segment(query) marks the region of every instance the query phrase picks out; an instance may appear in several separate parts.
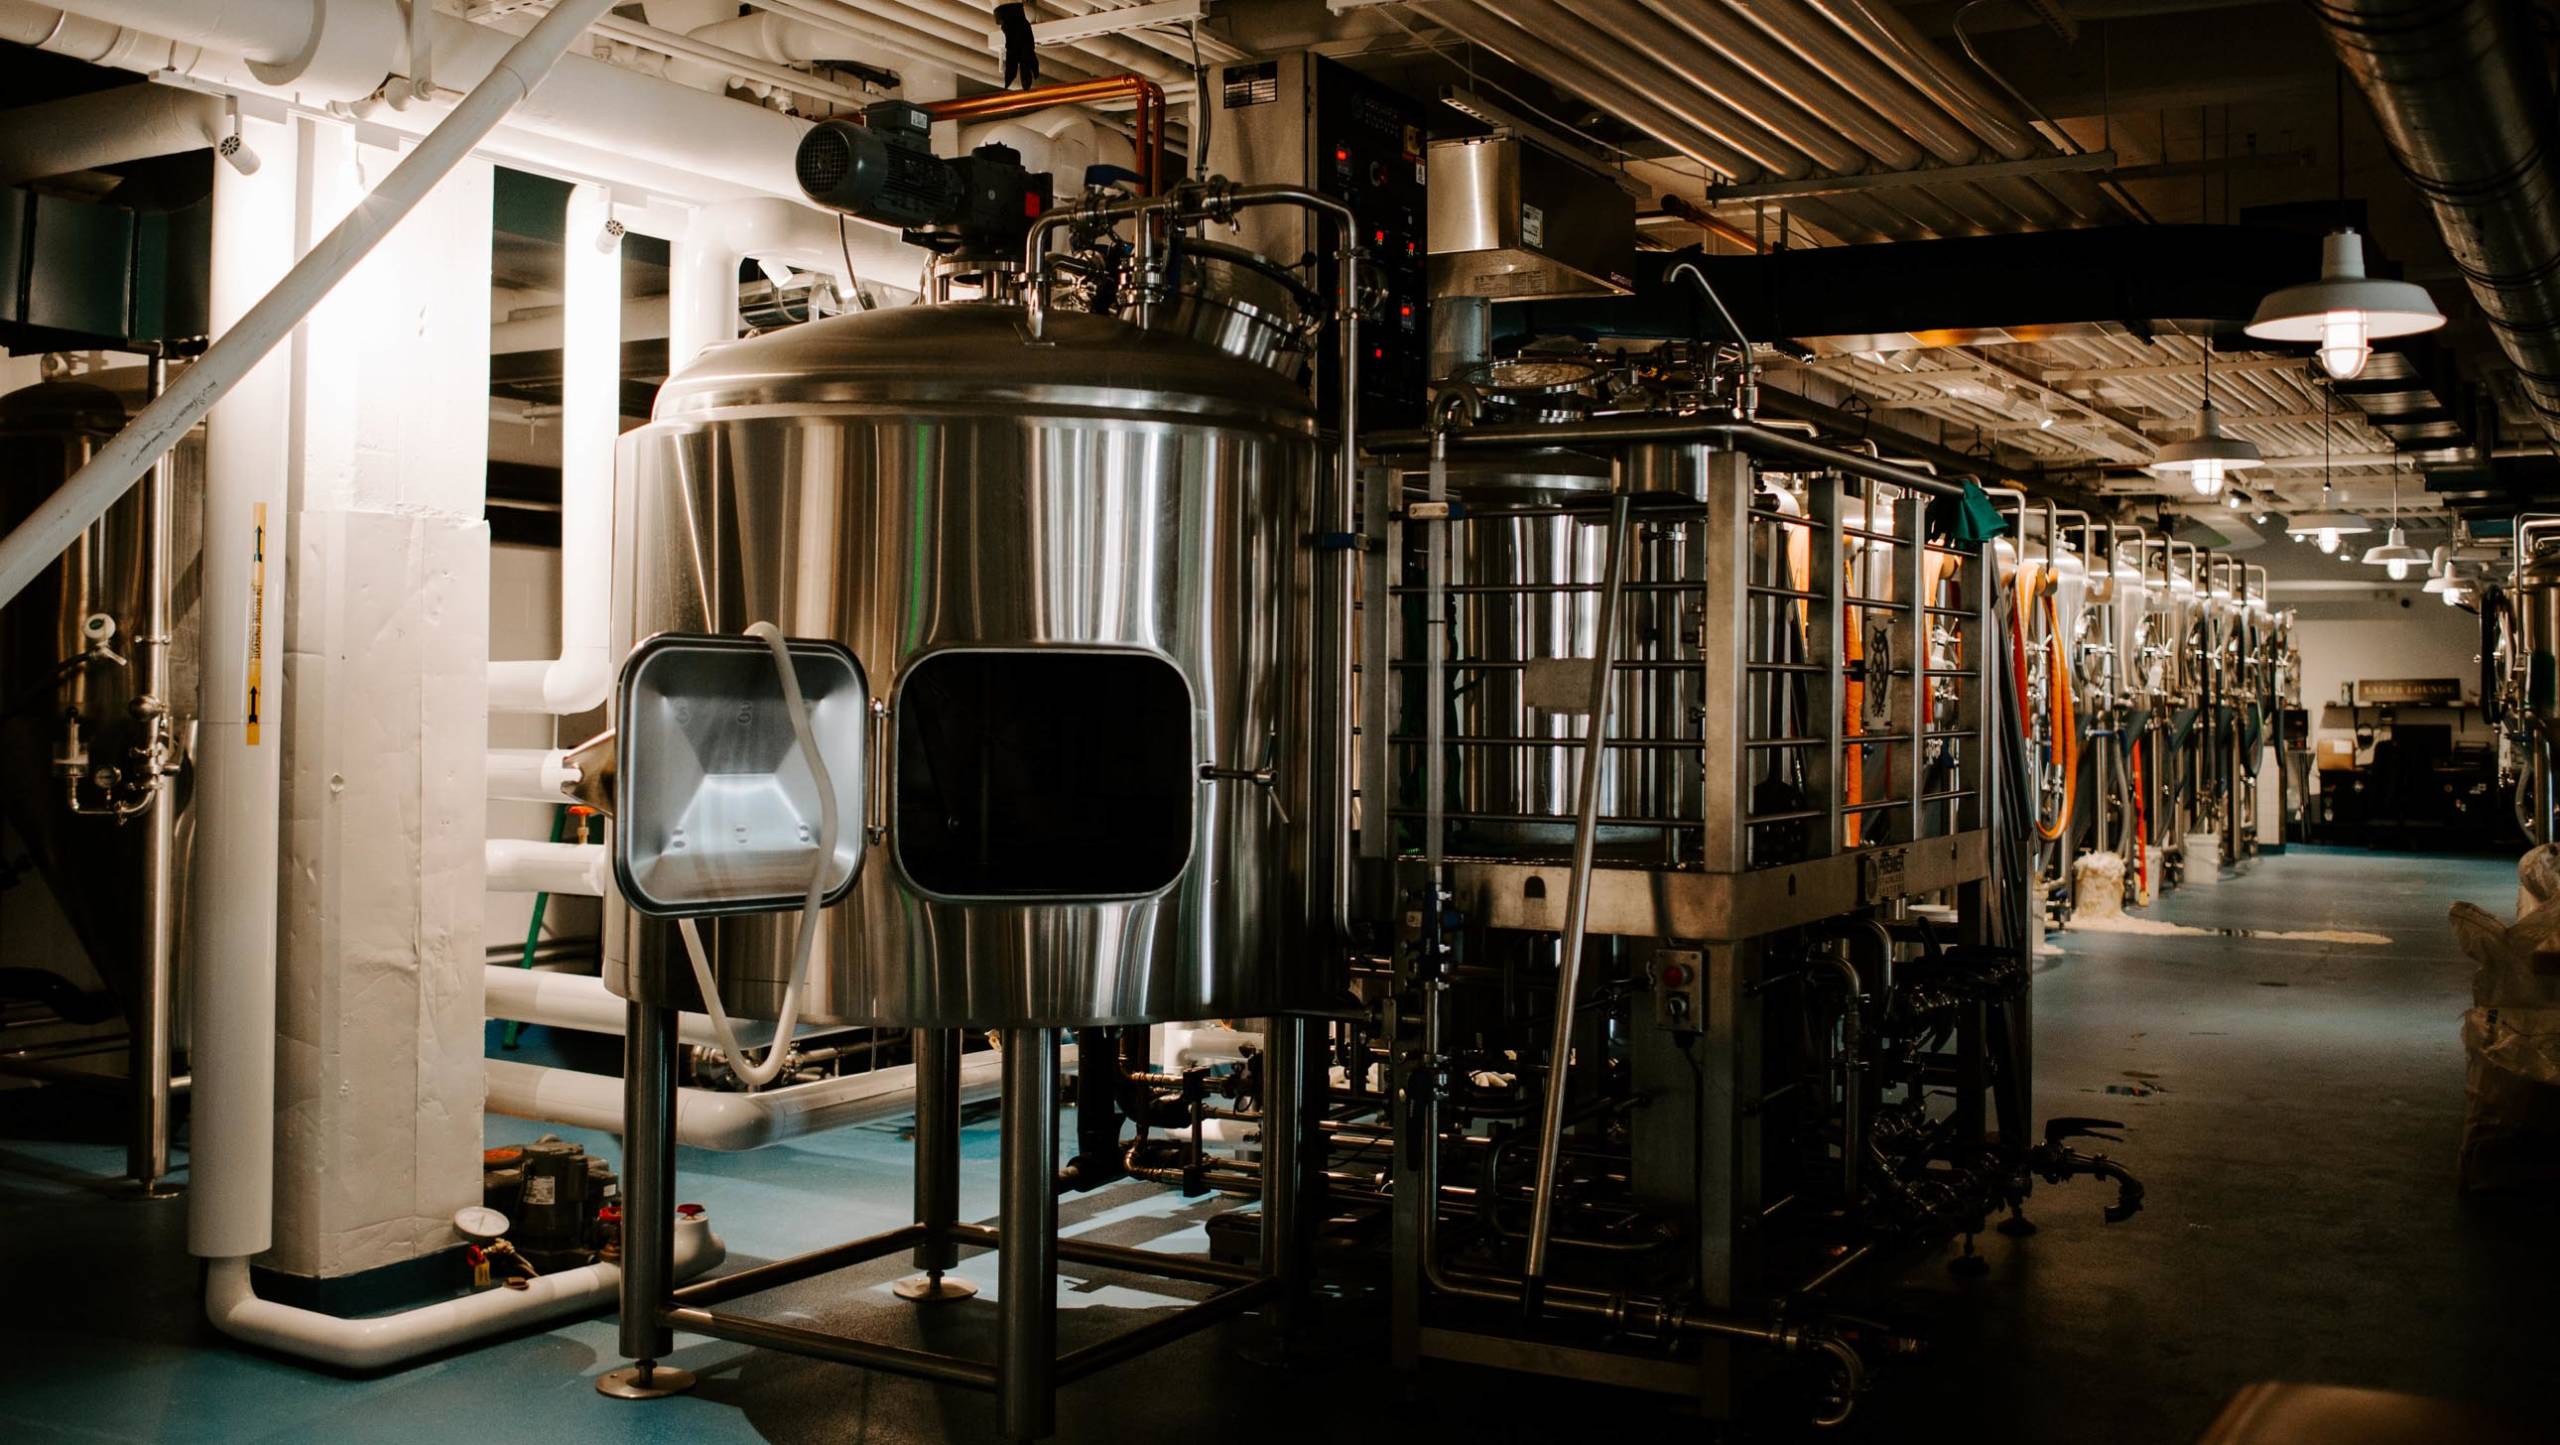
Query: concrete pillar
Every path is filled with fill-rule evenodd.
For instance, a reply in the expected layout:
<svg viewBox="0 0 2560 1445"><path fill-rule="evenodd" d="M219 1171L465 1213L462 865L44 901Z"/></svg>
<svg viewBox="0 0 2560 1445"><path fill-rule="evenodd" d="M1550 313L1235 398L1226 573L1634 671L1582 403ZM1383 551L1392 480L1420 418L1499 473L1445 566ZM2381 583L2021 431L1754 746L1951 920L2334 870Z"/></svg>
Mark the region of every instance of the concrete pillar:
<svg viewBox="0 0 2560 1445"><path fill-rule="evenodd" d="M265 1266L294 1274L337 1279L453 1246L452 1213L480 1199L484 790L489 588L485 492L492 172L484 162L461 166L313 315L297 356L291 469L294 560L285 611L284 888L280 945L277 1232ZM323 234L398 158L336 125L305 125L302 143L309 236Z"/></svg>

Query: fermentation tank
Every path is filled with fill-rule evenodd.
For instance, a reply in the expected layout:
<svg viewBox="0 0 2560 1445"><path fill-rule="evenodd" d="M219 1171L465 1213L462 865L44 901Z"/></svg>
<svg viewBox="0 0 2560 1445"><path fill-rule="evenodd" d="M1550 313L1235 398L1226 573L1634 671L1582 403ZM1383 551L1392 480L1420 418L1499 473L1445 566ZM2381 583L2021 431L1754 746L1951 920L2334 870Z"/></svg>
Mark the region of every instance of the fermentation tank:
<svg viewBox="0 0 2560 1445"><path fill-rule="evenodd" d="M137 808L143 774L136 758L150 731L137 703L148 633L148 531L144 489L137 486L82 532L69 549L0 613L0 813L26 846L84 951L111 993L130 1009L141 994L148 938L136 900L144 871L147 827L115 811ZM127 423L127 396L89 379L42 382L0 397L0 526L22 520ZM196 718L197 651L191 579L199 550L203 448L200 431L185 436L171 453L172 557L181 585L173 607L168 663L170 733L182 750ZM75 814L62 762L68 744L87 759ZM41 951L29 945L13 962L36 963ZM101 768L116 770L113 786L99 786Z"/></svg>
<svg viewBox="0 0 2560 1445"><path fill-rule="evenodd" d="M2535 545L2517 576L2512 603L2524 666L2524 683L2514 701L2548 735L2560 735L2560 687L2554 683L2560 676L2560 545L2546 540Z"/></svg>
<svg viewBox="0 0 2560 1445"><path fill-rule="evenodd" d="M734 633L759 620L851 647L874 696L873 769L860 880L827 914L800 1014L807 1020L893 1026L1055 1026L1256 1015L1293 999L1290 941L1307 912L1308 712L1304 593L1316 443L1300 390L1274 369L1105 317L1052 312L1037 342L1012 307L950 304L848 314L714 349L662 389L654 423L624 438L616 503L616 655L661 630ZM782 1002L797 912L701 923L727 1011L772 1019ZM669 926L620 909L607 931L607 981L642 1001L697 1007L691 972Z"/></svg>

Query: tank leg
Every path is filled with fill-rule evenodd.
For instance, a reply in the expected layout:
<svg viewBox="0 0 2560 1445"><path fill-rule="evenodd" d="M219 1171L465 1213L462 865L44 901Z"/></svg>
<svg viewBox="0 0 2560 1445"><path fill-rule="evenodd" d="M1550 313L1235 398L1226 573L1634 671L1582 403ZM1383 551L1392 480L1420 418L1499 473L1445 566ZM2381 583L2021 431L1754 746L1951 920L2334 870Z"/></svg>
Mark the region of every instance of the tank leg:
<svg viewBox="0 0 2560 1445"><path fill-rule="evenodd" d="M633 1001L626 1008L625 1115L623 1173L624 1207L620 1293L620 1349L634 1364L598 1376L597 1391L616 1398L653 1399L690 1390L696 1381L690 1372L658 1363L673 1347L672 1331L658 1323L658 1312L672 1291L677 1025L674 1009Z"/></svg>
<svg viewBox="0 0 2560 1445"><path fill-rule="evenodd" d="M1053 1432L1055 1403L1057 1194L1055 1032L1047 1029L1006 1029L1003 1041L1003 1131L1001 1148L1000 1293L998 1300L997 1395L1003 1435L1015 1441L1039 1440Z"/></svg>
<svg viewBox="0 0 2560 1445"><path fill-rule="evenodd" d="M946 1276L957 1263L957 1248L948 1234L958 1215L961 1035L955 1029L927 1028L913 1032L916 1102L914 1130L914 1220L930 1233L913 1251L912 1262L923 1273L901 1281L892 1288L900 1297L919 1302L972 1297L978 1289L971 1281Z"/></svg>
<svg viewBox="0 0 2560 1445"><path fill-rule="evenodd" d="M1306 1248L1303 1107L1308 1023L1303 1019L1275 1017L1268 1020L1265 1040L1262 1151L1264 1177L1260 1243L1262 1271L1282 1282L1271 1313L1272 1324L1284 1337L1298 1324Z"/></svg>

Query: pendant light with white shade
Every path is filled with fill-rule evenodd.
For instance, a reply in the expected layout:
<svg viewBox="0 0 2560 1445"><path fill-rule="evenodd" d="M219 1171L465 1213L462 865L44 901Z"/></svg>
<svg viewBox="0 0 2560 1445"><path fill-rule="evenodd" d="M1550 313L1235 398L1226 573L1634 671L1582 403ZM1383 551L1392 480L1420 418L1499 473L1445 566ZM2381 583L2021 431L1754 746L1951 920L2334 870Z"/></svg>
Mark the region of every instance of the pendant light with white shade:
<svg viewBox="0 0 2560 1445"><path fill-rule="evenodd" d="M2397 519L2397 499L2399 472L2395 464L2392 479L2392 520L2385 543L2366 550L2361 560L2364 564L2383 566L2392 581L2405 580L2412 565L2427 565L2431 560L2431 554L2408 544L2406 536Z"/></svg>
<svg viewBox="0 0 2560 1445"><path fill-rule="evenodd" d="M2362 237L2345 222L2345 153L2343 79L2338 80L2336 141L2341 225L2323 239L2321 274L2316 282L2282 288L2263 299L2244 332L2251 337L2271 341L2316 344L2319 367L2335 380L2351 380L2361 375L2369 361L2372 341L2432 331L2447 323L2426 289L2412 283L2371 278L2366 273Z"/></svg>
<svg viewBox="0 0 2560 1445"><path fill-rule="evenodd" d="M2197 415L2196 435L2161 448L2147 469L2156 477L2188 480L2198 496L2209 498L2220 495L2233 472L2262 464L2263 458L2258 447L2243 439L2228 436L2222 431L2219 415L2213 404L2211 370L2212 346L2209 334L2203 341L2203 399Z"/></svg>
<svg viewBox="0 0 2560 1445"><path fill-rule="evenodd" d="M2366 534L2372 530L2369 521L2357 514L2335 510L2332 504L2330 406L2334 395L2323 388L2323 483L2321 511L2294 514L2287 519L2287 534L2297 539L2313 541L2323 554L2335 555L2344 536Z"/></svg>

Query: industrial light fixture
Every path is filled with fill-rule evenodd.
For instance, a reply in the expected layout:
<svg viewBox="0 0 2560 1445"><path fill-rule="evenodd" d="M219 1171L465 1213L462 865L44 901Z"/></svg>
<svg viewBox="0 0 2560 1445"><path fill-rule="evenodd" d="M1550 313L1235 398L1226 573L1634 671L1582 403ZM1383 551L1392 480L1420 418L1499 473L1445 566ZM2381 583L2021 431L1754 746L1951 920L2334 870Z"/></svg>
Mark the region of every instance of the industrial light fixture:
<svg viewBox="0 0 2560 1445"><path fill-rule="evenodd" d="M2367 275L2361 237L2352 225L2346 197L2345 113L2342 66L2333 78L2334 139L2339 225L2323 239L2321 272L2318 281L2282 288L2263 299L2244 333L2263 340L2315 344L2319 367L2334 380L2353 380L2366 370L2373 340L2421 333L2442 327L2447 321L2424 288L2408 282L2373 279Z"/></svg>
<svg viewBox="0 0 2560 1445"><path fill-rule="evenodd" d="M2334 510L2332 505L2331 446L2333 433L2330 421L2334 393L2324 388L2322 425L2323 457L2321 509L2315 512L2296 514L2287 521L2287 532L2297 540L2313 540L2323 554L2335 555L2342 536L2371 532L2370 523L2358 515Z"/></svg>
<svg viewBox="0 0 2560 1445"><path fill-rule="evenodd" d="M2392 481L2392 520L2384 543L2367 550L2361 559L2364 564L2383 566L2392 581L2405 580L2412 565L2427 565L2431 560L2431 554L2408 544L2405 533L2397 520L2397 496L2399 473L2395 465Z"/></svg>
<svg viewBox="0 0 2560 1445"><path fill-rule="evenodd" d="M2231 472L2262 464L2262 453L2252 442L2224 435L2211 393L2211 342L2208 336L2204 343L2203 399L2199 411L2195 436L2163 447L2148 468L2153 475L2165 478L2185 477L2199 496L2211 498L2221 493Z"/></svg>
<svg viewBox="0 0 2560 1445"><path fill-rule="evenodd" d="M2373 530L2368 520L2356 514L2339 511L2319 511L2296 514L2287 521L2288 534L2298 539L2311 540L2324 554L2335 554L2343 537L2368 533Z"/></svg>
<svg viewBox="0 0 2560 1445"><path fill-rule="evenodd" d="M2446 319L2424 288L2413 283L2376 279L2366 276L2361 237L2351 228L2342 228L2324 237L2322 273L2318 281L2284 288L2265 297L2245 331L2249 336L2269 341L2316 343L2320 369L2336 380L2353 380L2365 370L2374 340L2421 333L2444 326Z"/></svg>

